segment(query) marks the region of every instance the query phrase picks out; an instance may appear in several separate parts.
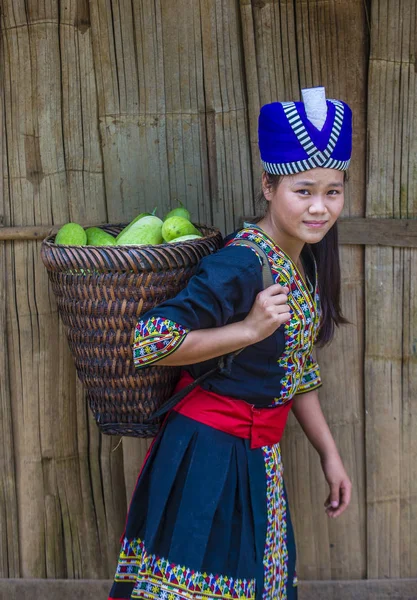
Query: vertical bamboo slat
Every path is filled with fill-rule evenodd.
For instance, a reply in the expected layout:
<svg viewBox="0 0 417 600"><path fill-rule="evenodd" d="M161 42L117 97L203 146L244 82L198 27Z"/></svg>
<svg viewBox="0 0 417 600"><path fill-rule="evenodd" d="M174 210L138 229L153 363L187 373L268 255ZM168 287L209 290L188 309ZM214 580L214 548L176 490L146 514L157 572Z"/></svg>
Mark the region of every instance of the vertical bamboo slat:
<svg viewBox="0 0 417 600"><path fill-rule="evenodd" d="M107 218L103 169L103 162L100 135L97 119L97 94L92 49L91 25L88 0L66 0L60 3L59 46L60 54L63 139L67 180L68 205L71 219L84 223L95 223L106 222Z"/></svg>
<svg viewBox="0 0 417 600"><path fill-rule="evenodd" d="M169 206L169 199L173 207L178 199L191 209L194 217L200 222L211 222L210 196L207 161L205 147L207 142L205 119L202 45L200 4L192 1L177 3L160 2L160 33L163 61L162 73L164 84L164 96L166 131L166 160L168 168L169 182L168 198L165 206Z"/></svg>
<svg viewBox="0 0 417 600"><path fill-rule="evenodd" d="M412 250L368 247L366 251L366 345L365 366L367 474L368 577L377 578L400 577L415 577L417 573L417 518L415 503L417 493L416 446L415 441L416 421L415 366L416 362L415 329L416 302L414 292L416 252ZM368 125L369 139L369 180L367 192L367 217L416 218L416 131L417 121L416 90L416 5L412 0L406 0L394 5L385 0L373 3L372 11Z"/></svg>
<svg viewBox="0 0 417 600"><path fill-rule="evenodd" d="M327 519L315 534L320 567L319 578L327 571L329 579L360 579L366 575L365 450L363 378L364 332L364 249L359 247L343 246L340 252L342 275L342 309L351 324L340 328L331 346L318 353L324 384L320 396L323 409L353 483L351 506L345 515L335 522ZM363 216L365 207L365 182L367 53L368 49L365 4L360 0L348 4L336 0L327 4L317 3L312 11L311 3L297 3L297 23L309 24L309 34L298 35L304 50L297 46L300 59L301 87L325 83L330 98L342 98L351 106L353 113L353 153L346 193L345 216ZM323 499L325 490L321 488L320 495L316 495L316 504ZM328 547L329 571L324 559ZM320 476L320 469L313 479Z"/></svg>
<svg viewBox="0 0 417 600"><path fill-rule="evenodd" d="M13 425L8 364L8 349L6 327L6 261L5 242L0 244L0 422L1 426L0 447L0 578L18 577L20 573L19 556L19 544L15 465L14 452ZM0 147L0 164L4 172L7 166L4 149L5 145L5 129L3 104L4 100L3 95L0 95L0 129L2 140ZM0 228L4 222L5 209L4 198L4 181L2 176L0 182ZM3 67L3 48L0 40L0 88L3 89L4 74Z"/></svg>
<svg viewBox="0 0 417 600"><path fill-rule="evenodd" d="M56 91L59 86L59 64L58 37L42 9L34 7L30 15L26 14L24 3L4 4L5 74L5 111L7 143L7 221L11 224L30 224L51 215L54 210L64 218L65 198L62 193L65 186L65 171L59 130L56 126L60 118L60 109L55 100ZM22 576L46 577L45 538L45 501L46 493L43 472L43 460L49 449L42 438L47 432L42 430L45 398L41 390L53 374L45 368L48 363L48 350L44 346L38 320L35 277L41 291L47 287L47 281L40 268L36 270L38 247L34 244L23 242L7 246L7 263L8 339L11 391L13 414L19 521L19 539L21 545ZM52 10L47 16L56 20L57 14ZM52 326L49 331L52 337L56 330ZM46 361L41 363L41 352ZM44 5L44 11L52 8Z"/></svg>
<svg viewBox="0 0 417 600"><path fill-rule="evenodd" d="M362 578L366 571L364 492L364 427L362 377L363 339L363 249L352 247L341 251L343 278L343 304L346 315L354 325L341 329L329 350L319 353L324 385L320 395L323 407L354 484L353 502L347 514L336 523L329 522L322 508L327 491L318 459L294 420L290 419L283 446L286 475L298 546L298 571L301 578ZM243 47L246 62L248 97L254 99L250 106L251 136L257 135L256 122L260 104L280 100L299 99L300 88L324 84L328 98L342 98L352 106L355 117L354 155L351 170L352 186L348 186L345 214L363 216L365 176L364 167L366 84L366 17L362 1L357 0L348 4L335 0L326 3L308 2L240 2L245 35ZM256 51L256 59L246 53L254 47ZM346 364L346 352L354 360ZM251 138L251 147L256 146L256 139ZM257 77L253 76L256 63ZM349 54L349 64L344 60Z"/></svg>
<svg viewBox="0 0 417 600"><path fill-rule="evenodd" d="M237 4L230 0L216 0L212 3L202 2L201 22L202 26L205 104L210 182L210 195L213 224L227 232L232 231L243 215L253 213L251 162L248 145L248 120L244 84L244 66L241 54L240 19Z"/></svg>
<svg viewBox="0 0 417 600"><path fill-rule="evenodd" d="M167 204L168 192L168 177L166 160L165 119L163 113L164 100L163 65L161 50L161 31L157 24L160 17L159 2L132 3L123 0L112 2L104 0L94 0L90 5L92 25L95 72L98 90L98 115L103 153L107 197L108 215L110 222L121 220L128 221L136 214L144 210L152 210L156 205L162 213Z"/></svg>
<svg viewBox="0 0 417 600"><path fill-rule="evenodd" d="M417 537L416 533L417 523L417 435L417 408L416 404L417 392L417 333L416 329L417 317L417 305L416 301L417 293L416 284L417 280L416 257L416 251L404 250L404 294L403 313L404 317L402 406L401 421L402 426L401 453L401 475L400 530L401 541L400 552L400 576L403 578L416 577L417 549ZM417 148L413 150L415 155Z"/></svg>
<svg viewBox="0 0 417 600"><path fill-rule="evenodd" d="M251 157L252 173L252 190L254 197L258 191L260 167L260 160L257 139L258 118L260 106L260 99L259 97L260 89L258 77L258 64L252 4L250 0L240 0L240 17L242 36L242 44L245 75L246 92L248 111L249 143L249 149Z"/></svg>

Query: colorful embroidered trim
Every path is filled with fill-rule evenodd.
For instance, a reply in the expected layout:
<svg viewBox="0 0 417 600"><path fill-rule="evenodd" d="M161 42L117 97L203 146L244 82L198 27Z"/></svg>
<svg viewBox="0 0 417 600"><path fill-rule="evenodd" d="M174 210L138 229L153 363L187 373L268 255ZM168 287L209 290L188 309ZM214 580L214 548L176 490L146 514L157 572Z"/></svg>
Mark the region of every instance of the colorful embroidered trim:
<svg viewBox="0 0 417 600"><path fill-rule="evenodd" d="M285 324L285 349L277 363L284 369L285 374L281 380L281 392L279 397L274 398L274 405L282 405L294 396L302 383L303 374L319 331L321 311L318 284L317 269L315 280L315 290L310 294L297 268L288 256L270 239L266 233L254 226L250 226L238 232L235 239L248 239L258 244L264 251L268 257L272 273L275 281L290 288L289 303L292 313L291 320ZM233 239L228 243L233 245Z"/></svg>
<svg viewBox="0 0 417 600"><path fill-rule="evenodd" d="M188 568L171 563L167 559L148 554L143 541L138 538L130 541L125 538L123 542L115 578L115 582L125 582L136 583L131 595L132 599L140 598L174 600L226 599L255 600L255 580L236 580L223 575L215 575L194 571Z"/></svg>
<svg viewBox="0 0 417 600"><path fill-rule="evenodd" d="M133 348L133 355L135 366L140 367L152 364L161 358L167 356L179 347L184 340L189 330L170 320L162 317L153 317L145 321L139 321L135 329L135 334Z"/></svg>
<svg viewBox="0 0 417 600"><path fill-rule="evenodd" d="M315 389L321 386L322 382L321 381L320 370L318 364L314 360L311 354L307 359L303 374L301 379L300 384L297 389L296 394L304 393Z"/></svg>
<svg viewBox="0 0 417 600"><path fill-rule="evenodd" d="M273 598L279 600L287 600L288 562L286 508L286 502L283 481L283 468L279 444L270 447L266 446L262 448L265 465L267 488L267 528L263 563L264 571L263 600L269 600Z"/></svg>

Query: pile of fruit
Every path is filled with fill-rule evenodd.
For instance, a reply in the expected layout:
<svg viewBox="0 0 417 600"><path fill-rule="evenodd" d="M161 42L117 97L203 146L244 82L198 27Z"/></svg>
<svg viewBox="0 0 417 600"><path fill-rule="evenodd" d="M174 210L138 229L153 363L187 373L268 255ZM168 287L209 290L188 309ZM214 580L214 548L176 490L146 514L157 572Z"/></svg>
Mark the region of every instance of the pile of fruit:
<svg viewBox="0 0 417 600"><path fill-rule="evenodd" d="M189 211L182 205L170 211L162 220L155 215L156 209L151 213L141 213L115 237L96 226L85 229L77 223L66 223L58 232L55 239L55 244L66 245L83 246L87 245L91 246L154 245L166 243L183 242L199 238L203 235L191 223Z"/></svg>

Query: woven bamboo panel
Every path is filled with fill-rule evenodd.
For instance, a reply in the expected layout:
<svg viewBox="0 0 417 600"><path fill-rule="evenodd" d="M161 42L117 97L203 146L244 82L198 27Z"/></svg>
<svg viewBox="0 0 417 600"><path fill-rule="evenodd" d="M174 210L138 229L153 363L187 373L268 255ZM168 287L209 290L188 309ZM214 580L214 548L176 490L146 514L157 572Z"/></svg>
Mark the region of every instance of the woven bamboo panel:
<svg viewBox="0 0 417 600"><path fill-rule="evenodd" d="M71 220L83 223L120 223L156 206L160 216L182 200L196 221L229 232L255 210L253 199L259 185L260 168L257 144L257 116L261 103L298 98L302 86L325 85L328 97L340 97L352 105L354 117L354 151L344 216L416 219L416 166L415 1L317 0L175 0L70 0L35 2L1 0L2 170L0 226L30 228L49 227ZM87 407L40 254L38 239L0 242L0 414L3 431L0 443L0 577L103 578L112 577L127 506L148 442L101 436ZM319 354L325 384L319 395L354 484L352 507L339 521L329 523L322 508L326 490L318 459L292 419L283 443L287 484L298 543L298 574L304 579L342 579L416 577L417 561L415 372L416 306L415 249L342 247L343 308L352 325L341 328L332 346Z"/></svg>

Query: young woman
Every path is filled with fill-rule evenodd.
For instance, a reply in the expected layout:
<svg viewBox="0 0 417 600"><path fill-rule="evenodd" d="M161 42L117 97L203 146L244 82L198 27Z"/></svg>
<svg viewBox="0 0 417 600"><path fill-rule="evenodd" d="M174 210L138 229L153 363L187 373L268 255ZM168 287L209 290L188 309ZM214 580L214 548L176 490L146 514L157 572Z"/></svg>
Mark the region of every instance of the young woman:
<svg viewBox="0 0 417 600"><path fill-rule="evenodd" d="M220 357L244 348L221 372L216 372L185 397L167 417L142 468L130 507L111 598L146 598L170 600L228 598L265 600L296 599L295 546L284 483L279 443L290 407L319 455L330 491L324 507L329 517L338 517L349 505L351 484L321 410L317 390L321 384L320 373L312 353L314 342L325 344L331 340L335 325L345 322L340 309L340 275L335 224L344 203L344 177L351 154L351 112L347 105L339 101L326 101L320 89L322 116L313 101L314 116L303 103L274 103L262 107L259 122L259 144L263 164L262 189L267 205L266 215L255 225L249 224L226 240L225 248L202 260L197 273L179 295L145 314L137 326L134 354L137 367L158 363L184 366L179 389L214 367ZM261 265L266 254L275 283L264 290Z"/></svg>

